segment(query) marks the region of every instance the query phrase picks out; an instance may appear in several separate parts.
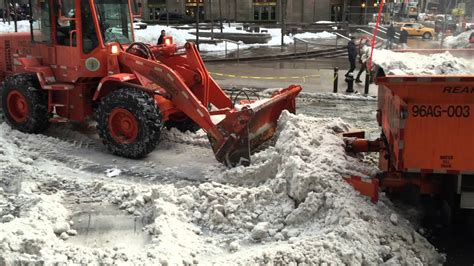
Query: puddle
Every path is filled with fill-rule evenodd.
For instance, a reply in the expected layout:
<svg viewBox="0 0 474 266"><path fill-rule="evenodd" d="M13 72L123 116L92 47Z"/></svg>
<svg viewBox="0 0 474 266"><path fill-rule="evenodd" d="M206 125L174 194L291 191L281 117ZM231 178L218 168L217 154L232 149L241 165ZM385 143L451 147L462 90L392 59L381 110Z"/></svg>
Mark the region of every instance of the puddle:
<svg viewBox="0 0 474 266"><path fill-rule="evenodd" d="M72 244L94 248L112 248L118 246L126 245L127 249L136 250L140 250L151 240L151 236L142 230L149 222L146 217L136 217L125 213L113 205L96 203L83 203L73 206L77 211L72 218L74 225L71 227L77 231L77 235L68 239L67 242Z"/></svg>

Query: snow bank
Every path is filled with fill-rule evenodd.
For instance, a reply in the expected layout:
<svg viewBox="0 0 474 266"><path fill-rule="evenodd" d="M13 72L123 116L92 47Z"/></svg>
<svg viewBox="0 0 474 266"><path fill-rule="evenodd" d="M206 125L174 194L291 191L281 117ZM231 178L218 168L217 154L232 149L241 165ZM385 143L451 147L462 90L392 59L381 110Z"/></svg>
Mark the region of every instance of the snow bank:
<svg viewBox="0 0 474 266"><path fill-rule="evenodd" d="M331 21L318 21L313 23L317 24L334 24L337 22Z"/></svg>
<svg viewBox="0 0 474 266"><path fill-rule="evenodd" d="M165 202L179 204L182 212L174 213L181 222L198 224L202 231L210 230L209 235L213 235L217 245L227 250L202 258L206 263L277 264L289 264L293 263L314 264L326 263L343 264L380 264L388 261L398 264L429 264L438 262L438 255L428 242L411 228L405 219L394 226L390 220L392 212L389 206L382 203L374 205L354 191L341 177L352 174L369 175L374 169L363 165L356 159L345 155L343 144L337 133L348 129L348 125L337 119L319 119L283 113L275 146L256 154L253 165L246 168L242 167L211 173L211 177L219 183L205 183L196 188L170 189L161 194L162 188L155 187L153 193L164 202L159 201L158 208L164 217L157 217L160 232L173 226L162 224L168 208ZM185 243L190 237L182 239L175 237L171 242Z"/></svg>
<svg viewBox="0 0 474 266"><path fill-rule="evenodd" d="M165 30L168 35L172 36L175 43L179 46L185 45L186 40L194 40L196 36L190 33L195 31L195 29L184 30L166 26L164 25L149 25L145 30L135 30L135 41L151 44L156 44L162 29ZM281 29L276 28L262 28L262 30L266 30L273 38L265 44L239 44L239 49L248 49L253 47L270 46L279 46L281 43ZM335 35L327 32L315 33L306 33L296 34L296 38L323 39L331 39L335 38ZM210 44L204 43L200 44L200 50L204 52L216 52L225 51L226 45L223 41L216 44ZM14 27L12 22L10 25L6 23L0 23L0 32L14 32ZM30 31L29 21L18 21L18 31ZM245 31L239 30L234 26L229 27L225 25L223 31L230 33L248 33ZM227 47L228 52L237 50L237 44L228 42ZM286 44L293 44L293 39L289 36L285 35L284 40ZM208 32L211 30L202 30ZM208 38L200 38L203 40Z"/></svg>
<svg viewBox="0 0 474 266"><path fill-rule="evenodd" d="M152 44L156 45L156 44L161 33L161 30L165 30L167 35L173 36L173 40L179 47L185 44L187 39L193 39L196 37L188 32L188 31L176 29L172 27L168 27L164 25L148 25L147 29L141 30L135 30L135 35L136 41L141 42Z"/></svg>
<svg viewBox="0 0 474 266"><path fill-rule="evenodd" d="M392 223L394 211L384 200L375 205L352 189L341 177L354 174L365 177L374 174L374 168L345 153L343 140L337 135L350 127L339 118L320 119L284 112L281 117L273 145L253 155L253 164L249 167L238 167L230 169L214 164L208 167L205 176L192 182L182 179L151 183L106 177L102 172L95 178L80 178L89 175L85 171L62 164L63 158L53 166L46 153L37 154L46 142L57 143L60 147L67 146L63 141L40 135L26 135L11 129L4 124L0 125L0 187L8 193L15 193L19 183L21 198L0 193L1 206L22 206L22 212L16 213L13 208L2 208L0 228L0 260L11 264L21 262L37 262L79 264L210 264L228 265L233 264L368 264L437 264L443 261L434 248L402 217L397 217L397 224ZM112 248L78 246L63 240L74 235L63 234L75 199L114 204L119 209L150 221L144 228L152 239L144 247L136 251L127 248L125 241ZM178 141L185 140L198 145L207 138L201 130L194 134L180 134L172 130L164 134L168 139ZM100 152L88 149L87 157L105 156ZM119 164L127 159L112 157Z"/></svg>
<svg viewBox="0 0 474 266"><path fill-rule="evenodd" d="M25 20L21 20L23 21L17 21L17 26L18 32L29 32L30 30L30 26L29 21ZM0 33L5 32L14 32L14 25L13 21L11 21L9 26L8 22L2 23L4 22L0 22Z"/></svg>
<svg viewBox="0 0 474 266"><path fill-rule="evenodd" d="M469 39L470 35L474 32L474 30L469 30L471 31L466 31L456 36L447 36L444 41L444 47L451 48L469 48L470 46Z"/></svg>
<svg viewBox="0 0 474 266"><path fill-rule="evenodd" d="M323 32L313 33L307 32L294 35L294 37L302 39L335 39L336 37L336 35L335 34L324 31Z"/></svg>
<svg viewBox="0 0 474 266"><path fill-rule="evenodd" d="M463 58L455 57L448 52L429 55L423 55L415 53L401 53L383 49L381 50L375 49L373 55L373 62L383 68L386 74L399 75L434 75L457 74L474 74L474 65L469 61Z"/></svg>
<svg viewBox="0 0 474 266"><path fill-rule="evenodd" d="M156 44L161 30L165 30L169 36L173 36L174 41L179 45L183 45L188 40L194 40L196 37L189 32L195 32L195 29L190 29L186 30L180 29L176 29L172 27L168 27L161 25L153 25L144 30L139 30L135 31L137 41L153 44ZM273 38L265 44L239 44L239 49L248 49L253 47L270 46L279 46L281 43L281 29L276 28L261 28L262 30L266 30ZM226 45L223 41L216 44L208 44L204 43L200 44L200 51L205 52L214 52L225 51ZM224 26L223 32L234 33L238 32L241 33L248 33L242 30L239 30L234 26L229 27L225 25ZM228 52L237 50L237 44L228 42L227 47ZM284 36L285 43L289 44L293 43L293 39L288 36ZM317 38L331 38L327 33L322 34ZM202 31L210 32L210 30L204 30ZM199 39L205 39L204 37Z"/></svg>

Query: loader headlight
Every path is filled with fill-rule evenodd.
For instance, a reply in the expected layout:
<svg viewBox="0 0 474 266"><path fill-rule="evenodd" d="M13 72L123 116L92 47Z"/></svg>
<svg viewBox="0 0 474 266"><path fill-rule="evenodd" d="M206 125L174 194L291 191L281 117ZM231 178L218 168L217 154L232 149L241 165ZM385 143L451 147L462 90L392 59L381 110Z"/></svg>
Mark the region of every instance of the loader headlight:
<svg viewBox="0 0 474 266"><path fill-rule="evenodd" d="M117 43L110 43L106 45L108 46L107 47L109 54L114 55L118 55L120 53L120 49L121 49L119 44Z"/></svg>
<svg viewBox="0 0 474 266"><path fill-rule="evenodd" d="M165 46L168 46L172 44L173 42L173 38L171 36L167 36L165 37L164 38L164 42Z"/></svg>
<svg viewBox="0 0 474 266"><path fill-rule="evenodd" d="M112 45L111 48L111 54L115 55L119 54L119 47L116 45Z"/></svg>

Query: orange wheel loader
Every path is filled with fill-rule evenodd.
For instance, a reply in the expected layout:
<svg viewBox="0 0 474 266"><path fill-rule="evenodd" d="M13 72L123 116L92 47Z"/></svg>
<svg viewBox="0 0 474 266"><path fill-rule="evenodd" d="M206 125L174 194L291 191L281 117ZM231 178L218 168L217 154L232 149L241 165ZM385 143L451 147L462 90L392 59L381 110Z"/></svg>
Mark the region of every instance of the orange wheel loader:
<svg viewBox="0 0 474 266"><path fill-rule="evenodd" d="M200 127L207 133L217 160L229 166L250 164L250 152L273 135L279 117L283 109L295 113L295 98L302 88L294 85L275 92L270 99L236 108L231 100L210 76L194 43L188 43L178 48L171 37L165 37L164 44L155 46L134 41L132 0L30 0L31 11L30 32L0 34L0 80L4 80L2 94L2 104L6 122L14 128L27 133L39 133L45 130L50 122L85 121L93 116L97 122L98 133L111 153L130 158L140 158L151 152L160 140L160 133L164 125L176 127L183 130L194 130Z"/></svg>

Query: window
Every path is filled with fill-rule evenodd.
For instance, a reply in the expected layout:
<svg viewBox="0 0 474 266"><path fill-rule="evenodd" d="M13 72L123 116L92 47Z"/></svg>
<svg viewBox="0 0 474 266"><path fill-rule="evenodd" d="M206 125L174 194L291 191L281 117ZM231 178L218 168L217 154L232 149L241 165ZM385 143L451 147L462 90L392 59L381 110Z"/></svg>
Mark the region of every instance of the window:
<svg viewBox="0 0 474 266"><path fill-rule="evenodd" d="M90 6L88 0L81 0L82 16L82 22L83 44L83 52L87 54L93 50L97 47L99 43L95 26L93 22L93 18Z"/></svg>
<svg viewBox="0 0 474 266"><path fill-rule="evenodd" d="M56 25L57 25L56 36L56 40L58 45L72 46L76 46L76 40L77 36L76 29L76 22L71 20L67 20L75 17L75 13L74 0L63 0L61 6L57 10L57 15L58 19Z"/></svg>
<svg viewBox="0 0 474 266"><path fill-rule="evenodd" d="M276 20L276 7L270 7L270 20Z"/></svg>
<svg viewBox="0 0 474 266"><path fill-rule="evenodd" d="M160 16L161 10L161 8L154 7L150 7L149 10L149 19L152 20L158 20Z"/></svg>
<svg viewBox="0 0 474 266"><path fill-rule="evenodd" d="M254 20L268 21L272 20L276 20L276 11L277 1L275 0L253 0L253 14Z"/></svg>
<svg viewBox="0 0 474 266"><path fill-rule="evenodd" d="M33 41L38 42L51 43L51 27L50 8L49 3L46 1L37 0L32 2L32 9L33 17L31 22L33 27Z"/></svg>
<svg viewBox="0 0 474 266"><path fill-rule="evenodd" d="M105 44L112 42L119 42L122 44L127 44L131 43L134 39L132 35L132 25L130 17L128 1L126 0L96 0L95 3L100 27L103 40Z"/></svg>
<svg viewBox="0 0 474 266"><path fill-rule="evenodd" d="M269 8L267 7L262 7L262 14L260 18L262 20L268 20L269 16L268 17Z"/></svg>

